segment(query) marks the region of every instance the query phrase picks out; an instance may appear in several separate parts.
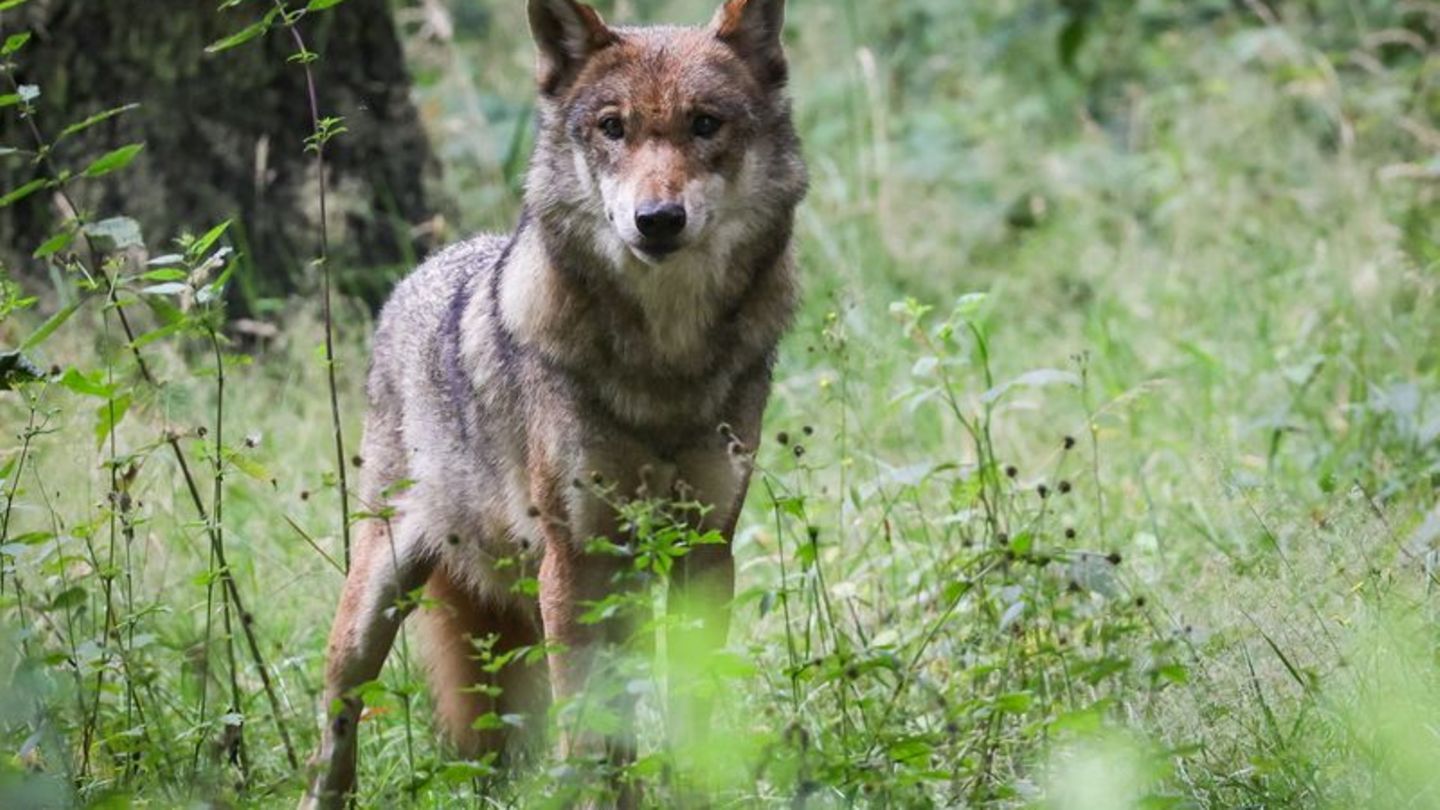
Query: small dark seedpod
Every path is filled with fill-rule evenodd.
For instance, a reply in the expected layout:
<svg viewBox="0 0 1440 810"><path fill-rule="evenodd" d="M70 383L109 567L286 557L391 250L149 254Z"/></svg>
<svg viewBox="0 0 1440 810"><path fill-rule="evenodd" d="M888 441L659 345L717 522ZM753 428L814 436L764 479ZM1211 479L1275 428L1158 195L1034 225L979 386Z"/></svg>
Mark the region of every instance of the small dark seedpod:
<svg viewBox="0 0 1440 810"><path fill-rule="evenodd" d="M203 438L208 435L208 429L202 425L197 427L195 432L198 437Z"/></svg>
<svg viewBox="0 0 1440 810"><path fill-rule="evenodd" d="M460 542L460 535L452 533L447 536L447 543L452 546L458 546Z"/></svg>
<svg viewBox="0 0 1440 810"><path fill-rule="evenodd" d="M591 481L595 486L599 486L603 485L605 480L602 474L598 471L592 471L590 474Z"/></svg>
<svg viewBox="0 0 1440 810"><path fill-rule="evenodd" d="M363 467L364 461L363 457L357 454L351 458L351 463L353 467L358 468Z"/></svg>
<svg viewBox="0 0 1440 810"><path fill-rule="evenodd" d="M802 429L803 434L808 437L813 436L815 431L813 427L809 425L805 425Z"/></svg>
<svg viewBox="0 0 1440 810"><path fill-rule="evenodd" d="M1004 473L1008 478L1015 479L1018 475L1018 469L1013 465L1007 465L1004 469Z"/></svg>
<svg viewBox="0 0 1440 810"><path fill-rule="evenodd" d="M580 478L573 478L571 483L572 487L578 489L583 488L583 483Z"/></svg>
<svg viewBox="0 0 1440 810"><path fill-rule="evenodd" d="M805 446L797 444L793 447L792 451L796 459L803 457L806 452Z"/></svg>
<svg viewBox="0 0 1440 810"><path fill-rule="evenodd" d="M63 372L61 368L58 364L52 364L49 370L49 375L53 377L57 377L61 376Z"/></svg>
<svg viewBox="0 0 1440 810"><path fill-rule="evenodd" d="M1135 598L1134 603L1137 608L1144 608L1147 604L1147 599L1143 596L1139 596Z"/></svg>
<svg viewBox="0 0 1440 810"><path fill-rule="evenodd" d="M1068 636L1062 634L1057 637L1056 641L1058 646L1067 646L1069 642Z"/></svg>
<svg viewBox="0 0 1440 810"><path fill-rule="evenodd" d="M1005 558L1007 562L1013 562L1016 558L1016 554L1013 549L1007 548L1004 553Z"/></svg>
<svg viewBox="0 0 1440 810"><path fill-rule="evenodd" d="M1112 565L1118 566L1122 563L1123 559L1122 555L1116 551L1112 551L1106 556L1106 560Z"/></svg>
<svg viewBox="0 0 1440 810"><path fill-rule="evenodd" d="M243 444L248 449L253 449L257 447L259 443L259 438L255 435L252 434L245 437Z"/></svg>
<svg viewBox="0 0 1440 810"><path fill-rule="evenodd" d="M1083 590L1078 581L1071 579L1068 584L1067 590L1072 593L1079 593Z"/></svg>
<svg viewBox="0 0 1440 810"><path fill-rule="evenodd" d="M1000 532L996 534L996 541L1000 544L1008 544L1010 538L1007 532Z"/></svg>
<svg viewBox="0 0 1440 810"><path fill-rule="evenodd" d="M1072 527L1067 527L1064 531L1064 536L1068 539L1074 539L1077 535L1076 530Z"/></svg>
<svg viewBox="0 0 1440 810"><path fill-rule="evenodd" d="M845 679L854 680L859 677L859 669L854 665L852 664L847 666L844 672Z"/></svg>
<svg viewBox="0 0 1440 810"><path fill-rule="evenodd" d="M528 507L527 511L527 515L531 518L538 518L541 514L541 510L536 506L532 504Z"/></svg>
<svg viewBox="0 0 1440 810"><path fill-rule="evenodd" d="M300 494L300 499L303 501L308 501L310 497L310 492L307 490L302 490Z"/></svg>
<svg viewBox="0 0 1440 810"><path fill-rule="evenodd" d="M1063 440L1063 449L1068 450L1072 449L1077 445L1076 439L1072 436L1066 435Z"/></svg>
<svg viewBox="0 0 1440 810"><path fill-rule="evenodd" d="M1072 484L1067 480L1061 480L1058 485L1058 492L1063 495L1072 492Z"/></svg>
<svg viewBox="0 0 1440 810"><path fill-rule="evenodd" d="M1038 485L1036 491L1041 499L1045 499L1049 497L1050 491L1047 485L1042 483Z"/></svg>
<svg viewBox="0 0 1440 810"><path fill-rule="evenodd" d="M812 543L818 541L820 533L820 527L813 525L807 525L807 535Z"/></svg>
<svg viewBox="0 0 1440 810"><path fill-rule="evenodd" d="M241 622L246 625L252 625L254 621L253 614L247 611L240 615Z"/></svg>
<svg viewBox="0 0 1440 810"><path fill-rule="evenodd" d="M518 543L522 552L529 552L532 547L532 543L530 539L525 537L519 539Z"/></svg>
<svg viewBox="0 0 1440 810"><path fill-rule="evenodd" d="M789 444L790 438L789 434L785 431L781 431L776 434L776 440L780 445L784 446Z"/></svg>

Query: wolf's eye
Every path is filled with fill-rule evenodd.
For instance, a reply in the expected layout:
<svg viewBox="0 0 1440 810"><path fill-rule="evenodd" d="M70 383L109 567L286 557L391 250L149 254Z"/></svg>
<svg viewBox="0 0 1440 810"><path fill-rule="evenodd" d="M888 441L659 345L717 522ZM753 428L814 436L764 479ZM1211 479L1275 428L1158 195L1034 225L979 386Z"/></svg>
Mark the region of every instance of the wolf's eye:
<svg viewBox="0 0 1440 810"><path fill-rule="evenodd" d="M708 139L714 137L722 127L722 121L714 116L706 114L700 114L695 117L692 122L692 132L697 138Z"/></svg>
<svg viewBox="0 0 1440 810"><path fill-rule="evenodd" d="M612 140L619 140L623 138L625 133L623 123L619 116L613 115L607 115L600 120L598 126L602 133L608 138Z"/></svg>

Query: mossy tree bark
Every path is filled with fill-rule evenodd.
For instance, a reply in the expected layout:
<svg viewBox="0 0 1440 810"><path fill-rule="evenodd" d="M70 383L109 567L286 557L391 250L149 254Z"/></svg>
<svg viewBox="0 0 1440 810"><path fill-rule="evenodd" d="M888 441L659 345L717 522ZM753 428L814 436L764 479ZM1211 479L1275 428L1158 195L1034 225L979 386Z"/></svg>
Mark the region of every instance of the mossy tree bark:
<svg viewBox="0 0 1440 810"><path fill-rule="evenodd" d="M21 81L39 86L38 121L51 139L66 125L103 110L131 102L141 105L58 145L56 163L76 170L115 145L144 141L145 150L124 172L72 184L71 194L90 219L124 215L140 221L151 251L168 252L167 242L187 230L197 233L224 219L234 219L232 233L247 263L238 277L238 304L252 310L266 299L306 287L308 268L318 251L314 163L303 147L312 126L302 68L288 61L296 45L282 29L217 55L205 53L206 46L247 26L271 6L256 0L219 12L216 3L191 0L34 0L0 17L7 34L26 27L35 36L16 58ZM426 190L438 172L409 91L411 84L387 0L351 0L300 22L310 48L321 56L316 68L322 115L342 116L347 130L327 146L332 262L342 288L377 301L393 273L427 251L435 212ZM28 255L55 230L60 212L52 196L38 194L0 211L0 250L11 270L34 277L39 264ZM21 156L0 159L0 183L9 190L31 179L38 170ZM0 116L0 145L30 147L30 139L13 109Z"/></svg>

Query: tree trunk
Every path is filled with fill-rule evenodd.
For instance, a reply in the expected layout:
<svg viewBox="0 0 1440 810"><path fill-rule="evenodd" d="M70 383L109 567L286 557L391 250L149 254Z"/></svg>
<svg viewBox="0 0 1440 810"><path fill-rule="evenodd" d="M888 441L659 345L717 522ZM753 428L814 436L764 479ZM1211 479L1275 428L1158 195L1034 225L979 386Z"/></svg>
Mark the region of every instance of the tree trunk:
<svg viewBox="0 0 1440 810"><path fill-rule="evenodd" d="M169 242L184 232L201 232L224 219L233 219L232 235L246 263L237 274L238 301L245 310L264 309L264 300L304 287L318 251L318 205L313 157L304 146L313 128L303 67L288 60L297 46L281 27L230 50L208 55L204 47L246 27L273 6L265 0L249 0L222 12L212 0L33 0L0 17L7 35L24 27L35 36L15 57L20 82L40 86L36 121L50 140L71 122L132 101L142 106L62 142L54 154L59 166L77 171L116 145L144 141L145 149L127 169L98 179L75 180L67 188L90 220L123 214L140 221L151 252L169 252ZM427 252L435 213L426 191L438 172L409 92L409 78L387 0L350 0L330 10L305 16L299 24L309 47L321 57L315 64L321 116L341 116L346 130L327 146L331 264L343 289L377 301L395 271ZM33 277L39 265L29 254L57 228L60 212L52 195L38 194L0 211L0 249L8 266ZM32 148L32 138L13 107L0 112L0 145ZM37 167L13 154L0 163L0 183L9 191L36 176Z"/></svg>

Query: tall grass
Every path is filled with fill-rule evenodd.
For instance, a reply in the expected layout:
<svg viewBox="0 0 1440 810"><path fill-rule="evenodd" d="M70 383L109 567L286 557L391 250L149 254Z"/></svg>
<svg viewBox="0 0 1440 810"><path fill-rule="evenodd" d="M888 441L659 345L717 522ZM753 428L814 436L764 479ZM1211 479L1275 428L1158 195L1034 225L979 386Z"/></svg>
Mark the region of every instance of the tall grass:
<svg viewBox="0 0 1440 810"><path fill-rule="evenodd" d="M1436 271L1436 44L1440 13L1433 4L994 4L793 2L790 39L798 114L814 179L797 238L807 305L783 353L750 499L734 547L741 566L730 647L670 679L715 698L717 744L697 752L669 744L659 670L644 655L616 662L617 688L640 701L640 758L625 774L654 806L1033 806L1037 807L1440 806L1433 777L1437 631L1433 594L1440 529L1440 275ZM209 801L265 806L294 801L301 788L282 730L300 752L313 745L324 638L340 583L334 429L358 430L364 329L347 330L320 363L330 319L314 301L294 301L280 336L262 351L227 345L202 264L219 244L179 243L179 263L138 266L122 251L59 251L69 278L95 305L48 325L7 285L0 337L24 350L38 379L0 397L6 436L0 459L0 684L0 806ZM527 146L530 67L521 4L402 3L420 99L463 217L456 230L510 227ZM586 794L605 800L602 764L545 760L519 768L456 760L425 731L423 690L400 655L366 697L360 804L563 806ZM677 529L668 505L623 504L644 542L633 550L640 594L594 608L650 612L641 633L664 637L662 570L703 538ZM613 18L704 19L706 3L612 3ZM556 709L555 724L605 723L604 699ZM364 323L351 302L334 302L341 319Z"/></svg>

